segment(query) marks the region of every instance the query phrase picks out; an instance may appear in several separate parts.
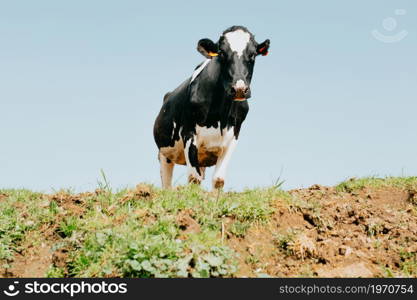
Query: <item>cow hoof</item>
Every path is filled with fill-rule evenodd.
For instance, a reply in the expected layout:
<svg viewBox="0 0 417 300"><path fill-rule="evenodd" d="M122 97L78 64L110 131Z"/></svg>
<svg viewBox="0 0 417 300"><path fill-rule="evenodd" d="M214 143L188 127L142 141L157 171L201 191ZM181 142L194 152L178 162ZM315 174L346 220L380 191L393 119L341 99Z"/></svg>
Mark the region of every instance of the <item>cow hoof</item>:
<svg viewBox="0 0 417 300"><path fill-rule="evenodd" d="M224 179L220 178L218 178L214 180L213 185L215 189L220 189L224 187Z"/></svg>
<svg viewBox="0 0 417 300"><path fill-rule="evenodd" d="M188 178L188 182L191 184L195 184L199 185L201 182L201 180L197 178L194 178L196 177L190 175Z"/></svg>

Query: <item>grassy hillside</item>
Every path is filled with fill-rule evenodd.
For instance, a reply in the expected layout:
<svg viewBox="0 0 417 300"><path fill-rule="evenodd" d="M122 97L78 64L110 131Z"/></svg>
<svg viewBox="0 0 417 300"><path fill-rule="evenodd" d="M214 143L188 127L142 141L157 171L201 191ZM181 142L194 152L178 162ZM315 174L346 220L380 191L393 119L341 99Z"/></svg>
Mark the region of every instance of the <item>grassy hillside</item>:
<svg viewBox="0 0 417 300"><path fill-rule="evenodd" d="M402 178L374 178L352 179L333 187L313 186L307 189L282 191L278 186L241 192L207 192L196 186L181 186L171 192L140 183L135 189L113 191L105 185L93 192L77 194L62 190L54 194L44 194L23 190L0 190L0 277L240 277L244 276L255 277L277 276L364 277L417 276L417 177Z"/></svg>

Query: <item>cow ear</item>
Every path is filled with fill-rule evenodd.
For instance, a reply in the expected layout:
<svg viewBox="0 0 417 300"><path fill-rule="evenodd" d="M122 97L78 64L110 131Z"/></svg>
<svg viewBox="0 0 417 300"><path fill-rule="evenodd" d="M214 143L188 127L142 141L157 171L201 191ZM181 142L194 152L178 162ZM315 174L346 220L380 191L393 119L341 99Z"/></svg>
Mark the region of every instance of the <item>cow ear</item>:
<svg viewBox="0 0 417 300"><path fill-rule="evenodd" d="M271 40L267 39L263 42L264 43L258 44L257 49L257 53L262 55L265 56L268 54L269 44L270 46L270 41Z"/></svg>
<svg viewBox="0 0 417 300"><path fill-rule="evenodd" d="M218 55L218 45L213 42L212 40L206 38L204 39L199 40L198 44L197 49L202 55L208 58L210 58L214 57Z"/></svg>

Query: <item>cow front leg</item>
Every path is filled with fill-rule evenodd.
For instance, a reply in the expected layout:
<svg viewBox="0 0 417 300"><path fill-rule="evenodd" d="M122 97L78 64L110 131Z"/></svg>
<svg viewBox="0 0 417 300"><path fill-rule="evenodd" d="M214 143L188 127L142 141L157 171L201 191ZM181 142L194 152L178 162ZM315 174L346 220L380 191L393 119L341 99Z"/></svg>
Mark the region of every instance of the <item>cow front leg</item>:
<svg viewBox="0 0 417 300"><path fill-rule="evenodd" d="M198 159L198 149L195 142L195 138L189 138L185 143L184 153L187 167L188 169L188 182L191 183L200 184L203 179L203 173L199 166Z"/></svg>
<svg viewBox="0 0 417 300"><path fill-rule="evenodd" d="M160 153L159 154L160 168L160 172L162 184L163 189L171 189L172 187L172 178L174 166L174 163L170 160Z"/></svg>
<svg viewBox="0 0 417 300"><path fill-rule="evenodd" d="M201 167L198 169L200 169L202 180L206 179L205 178L205 175L206 167Z"/></svg>
<svg viewBox="0 0 417 300"><path fill-rule="evenodd" d="M224 150L221 156L218 158L213 176L212 185L214 190L215 189L219 189L223 188L225 181L227 167L237 143L237 139L233 138L228 145Z"/></svg>

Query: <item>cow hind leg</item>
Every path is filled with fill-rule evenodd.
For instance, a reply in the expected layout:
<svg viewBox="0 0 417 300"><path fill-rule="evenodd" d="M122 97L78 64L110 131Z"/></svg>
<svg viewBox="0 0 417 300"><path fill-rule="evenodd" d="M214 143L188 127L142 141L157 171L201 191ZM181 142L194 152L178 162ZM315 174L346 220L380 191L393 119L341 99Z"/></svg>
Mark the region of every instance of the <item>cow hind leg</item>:
<svg viewBox="0 0 417 300"><path fill-rule="evenodd" d="M171 189L172 187L172 178L174 166L174 163L160 153L159 152L160 170L161 179L162 183L162 187L166 189Z"/></svg>
<svg viewBox="0 0 417 300"><path fill-rule="evenodd" d="M194 138L190 138L185 142L185 146L184 151L186 163L188 170L188 181L189 183L200 184L203 179L204 173L204 169L199 167L198 158L198 150L196 144L195 146Z"/></svg>

